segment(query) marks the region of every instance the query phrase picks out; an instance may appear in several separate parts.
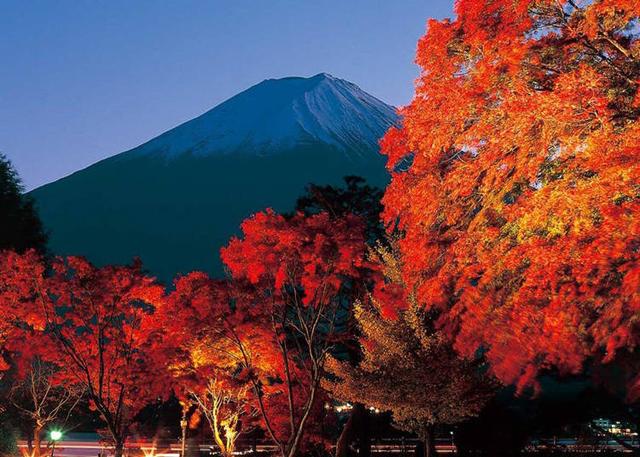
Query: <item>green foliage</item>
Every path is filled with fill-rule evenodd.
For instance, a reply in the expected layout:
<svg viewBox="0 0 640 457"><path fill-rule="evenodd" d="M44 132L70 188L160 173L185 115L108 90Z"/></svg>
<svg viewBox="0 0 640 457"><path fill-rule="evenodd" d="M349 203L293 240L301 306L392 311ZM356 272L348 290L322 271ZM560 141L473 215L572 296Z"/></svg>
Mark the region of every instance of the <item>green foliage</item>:
<svg viewBox="0 0 640 457"><path fill-rule="evenodd" d="M14 456L18 455L18 451L15 430L10 422L7 414L0 413L0 457L10 456Z"/></svg>
<svg viewBox="0 0 640 457"><path fill-rule="evenodd" d="M22 252L30 248L34 248L42 253L45 249L47 238L31 198L24 195L21 181L11 163L4 155L0 154L0 218L2 222L0 226L0 250L10 249Z"/></svg>
<svg viewBox="0 0 640 457"><path fill-rule="evenodd" d="M330 375L323 385L336 398L391 412L396 427L419 436L424 443L426 455L434 455L434 430L438 425L460 423L477 416L494 393L493 381L485 376L481 361L464 360L458 356L442 331L437 328L435 314L417 305L413 294L406 291L400 272L397 252L391 239L391 249L380 246L370 250L370 259L377 264L385 279L379 278L378 285L368 301L355 303L355 316L360 333L361 359L356 366L349 362L331 358L326 366Z"/></svg>

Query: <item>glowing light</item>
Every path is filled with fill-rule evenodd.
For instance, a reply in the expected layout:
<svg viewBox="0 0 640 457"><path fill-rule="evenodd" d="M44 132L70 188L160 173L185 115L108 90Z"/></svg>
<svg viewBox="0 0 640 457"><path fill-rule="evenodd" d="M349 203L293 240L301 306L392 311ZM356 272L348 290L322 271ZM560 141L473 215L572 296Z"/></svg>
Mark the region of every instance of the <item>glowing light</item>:
<svg viewBox="0 0 640 457"><path fill-rule="evenodd" d="M142 451L144 457L155 457L156 455L156 448L154 444L152 447L141 447L141 451Z"/></svg>
<svg viewBox="0 0 640 457"><path fill-rule="evenodd" d="M348 411L352 409L354 407L349 403L344 403L346 404L338 405L335 408L335 410L339 413L340 413L344 411Z"/></svg>
<svg viewBox="0 0 640 457"><path fill-rule="evenodd" d="M50 432L50 437L52 441L57 441L61 440L63 435L61 431L59 430L53 430L51 431Z"/></svg>
<svg viewBox="0 0 640 457"><path fill-rule="evenodd" d="M157 450L156 441L155 438L151 444L151 447L144 447L140 446L140 448L142 452L144 457L155 457L157 456L156 452Z"/></svg>
<svg viewBox="0 0 640 457"><path fill-rule="evenodd" d="M155 455L155 448L141 448L142 454L143 452L144 457L154 457Z"/></svg>

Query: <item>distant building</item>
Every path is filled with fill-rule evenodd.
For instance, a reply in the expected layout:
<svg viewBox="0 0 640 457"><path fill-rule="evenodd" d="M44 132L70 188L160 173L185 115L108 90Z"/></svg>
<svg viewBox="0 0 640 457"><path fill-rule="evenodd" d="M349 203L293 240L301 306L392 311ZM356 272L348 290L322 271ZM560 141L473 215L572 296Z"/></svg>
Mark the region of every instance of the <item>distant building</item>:
<svg viewBox="0 0 640 457"><path fill-rule="evenodd" d="M592 425L597 429L601 429L611 434L622 436L636 436L639 434L635 431L634 431L630 424L620 421L613 421L609 419L603 418L597 418L592 421Z"/></svg>

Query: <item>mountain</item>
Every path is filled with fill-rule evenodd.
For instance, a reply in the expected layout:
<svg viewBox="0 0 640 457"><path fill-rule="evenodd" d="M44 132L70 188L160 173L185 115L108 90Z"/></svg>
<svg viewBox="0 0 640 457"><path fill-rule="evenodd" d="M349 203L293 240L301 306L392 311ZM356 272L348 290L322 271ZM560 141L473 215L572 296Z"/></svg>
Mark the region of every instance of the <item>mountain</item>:
<svg viewBox="0 0 640 457"><path fill-rule="evenodd" d="M218 275L223 273L217 252L238 229L241 220L269 206L277 211L290 211L308 183L340 185L345 175L361 175L373 184L384 186L388 180L383 158L378 151L378 139L398 120L394 109L347 81L323 73L309 78L294 77L266 80L225 101L211 110L133 149L109 158L31 192L45 226L50 231L50 249L57 254L84 255L97 264L129 262L133 256L140 256L149 271L168 281L176 274L198 269Z"/></svg>
<svg viewBox="0 0 640 457"><path fill-rule="evenodd" d="M266 80L226 101L205 114L163 134L130 152L134 156L162 156L168 158L179 156L188 152L198 157L239 153L247 153L253 155L270 155L301 146L319 143L333 147L348 154L366 153L376 148L379 137L391 124L395 118L394 109L368 94L353 83L322 73L310 78L293 77Z"/></svg>

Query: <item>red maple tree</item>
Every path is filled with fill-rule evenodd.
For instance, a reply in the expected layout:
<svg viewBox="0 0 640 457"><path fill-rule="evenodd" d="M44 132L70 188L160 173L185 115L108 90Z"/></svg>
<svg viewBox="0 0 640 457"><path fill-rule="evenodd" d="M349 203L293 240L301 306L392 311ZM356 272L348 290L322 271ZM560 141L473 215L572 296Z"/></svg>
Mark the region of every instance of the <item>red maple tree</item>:
<svg viewBox="0 0 640 457"><path fill-rule="evenodd" d="M33 296L30 292L32 288L31 278L43 276L45 267L35 250L28 250L23 254L19 254L13 251L0 251L0 304L0 374L10 368L8 361L11 352L15 350L16 344L25 340L22 327L34 327L38 329L43 329L45 325L45 319L33 305ZM25 362L24 367L29 366L30 360ZM22 349L29 350L29 346Z"/></svg>
<svg viewBox="0 0 640 457"><path fill-rule="evenodd" d="M364 226L361 219L352 215L333 220L326 213L305 217L299 213L289 219L267 210L246 220L242 224L243 237L233 239L221 252L222 259L231 272L232 281L243 291L234 304L237 313L249 322L254 332L260 332L260 337L254 339L254 344L246 344L239 338L238 346L245 359L245 365L262 423L283 457L292 457L301 451L304 435L306 444L312 441L310 433L313 423L322 420L322 390L320 384L328 356L344 336L344 320L353 296L365 291L364 285L369 275L365 254Z"/></svg>
<svg viewBox="0 0 640 457"><path fill-rule="evenodd" d="M384 197L386 222L397 223L405 235L401 242L404 280L424 305L444 312L441 324L455 339L456 349L471 356L482 346L495 374L506 383L514 383L521 389L537 385L538 374L552 368L564 374L581 372L589 360L601 365L635 351L640 339L638 328L640 265L640 160L640 44L638 26L640 3L635 0L457 0L455 20L429 21L427 34L419 41L416 61L422 69L413 102L402 110L403 127L389 131L382 142L393 177ZM637 370L629 380L629 393L634 396L640 387Z"/></svg>
<svg viewBox="0 0 640 457"><path fill-rule="evenodd" d="M255 409L248 395L249 385L245 368L248 364L239 348L254 347L261 333L254 330L250 321L236 313L232 306L233 292L232 284L223 280L214 280L201 272L193 272L175 280L173 290L167 300L168 305L158 316L164 327L171 329L171 338L166 339L164 352L167 358L167 367L173 378L174 390L183 405L184 422L186 426L186 414L194 403L208 422L215 441L222 455L233 456L236 441L240 435L252 429Z"/></svg>
<svg viewBox="0 0 640 457"><path fill-rule="evenodd" d="M45 269L43 260L32 252L21 255L7 253L0 259L0 308L21 309L20 318L36 332L33 336L28 354L25 344L11 346L20 351L20 360L27 361L29 353L57 366L54 381L63 385L78 384L85 390L90 406L100 414L114 443L116 457L121 457L135 415L145 406L166 394L167 386L163 370L157 370L164 362L162 354L158 350L163 334L153 314L164 303L164 288L142 272L141 264L137 262L130 266L107 266L99 269L80 257L56 258L49 269Z"/></svg>

